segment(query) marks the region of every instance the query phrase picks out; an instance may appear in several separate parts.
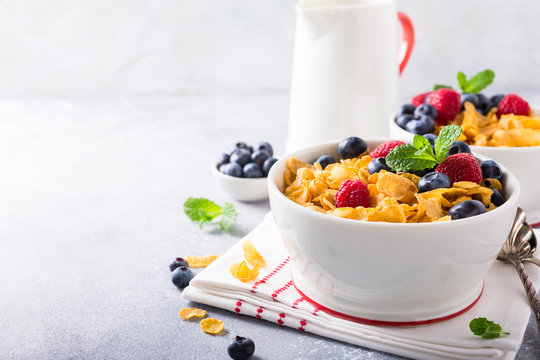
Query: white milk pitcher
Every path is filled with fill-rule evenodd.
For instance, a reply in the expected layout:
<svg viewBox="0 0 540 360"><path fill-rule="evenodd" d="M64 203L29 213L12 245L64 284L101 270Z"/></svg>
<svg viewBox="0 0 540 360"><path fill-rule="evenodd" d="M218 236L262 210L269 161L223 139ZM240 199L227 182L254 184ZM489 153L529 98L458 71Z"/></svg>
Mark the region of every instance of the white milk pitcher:
<svg viewBox="0 0 540 360"><path fill-rule="evenodd" d="M397 105L399 75L405 66L412 50L414 39L413 25L404 13L397 13L394 0L301 0L296 9L297 15L295 46L291 90L291 97L287 149L289 151L320 142L339 139L350 136L371 137L387 136L387 120ZM398 63L398 32L396 19L402 26L402 37L399 52L401 56Z"/></svg>

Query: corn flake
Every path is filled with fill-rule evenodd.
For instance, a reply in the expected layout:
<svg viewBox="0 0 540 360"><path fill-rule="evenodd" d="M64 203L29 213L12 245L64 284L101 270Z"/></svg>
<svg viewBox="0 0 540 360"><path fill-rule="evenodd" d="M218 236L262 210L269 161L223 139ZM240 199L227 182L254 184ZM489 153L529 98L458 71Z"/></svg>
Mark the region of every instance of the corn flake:
<svg viewBox="0 0 540 360"><path fill-rule="evenodd" d="M200 324L201 329L206 333L214 335L219 334L224 328L224 323L221 321L217 319L213 318L209 318L201 321Z"/></svg>
<svg viewBox="0 0 540 360"><path fill-rule="evenodd" d="M252 266L265 267L266 263L264 259L259 253L254 246L252 242L253 241L248 240L243 243L244 256L248 263Z"/></svg>
<svg viewBox="0 0 540 360"><path fill-rule="evenodd" d="M205 316L206 316L206 310L201 309L197 308L184 308L179 311L179 316L183 319L188 320L194 317L198 317L201 318Z"/></svg>
<svg viewBox="0 0 540 360"><path fill-rule="evenodd" d="M206 267L219 257L219 255L213 255L201 256L203 257L193 255L189 255L184 257L184 258L188 263L189 267L193 268Z"/></svg>

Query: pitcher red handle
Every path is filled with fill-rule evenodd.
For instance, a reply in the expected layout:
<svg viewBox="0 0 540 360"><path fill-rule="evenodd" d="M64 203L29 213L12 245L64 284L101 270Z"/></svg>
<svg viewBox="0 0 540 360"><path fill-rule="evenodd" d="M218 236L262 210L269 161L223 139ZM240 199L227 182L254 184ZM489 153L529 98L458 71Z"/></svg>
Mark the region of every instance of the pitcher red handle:
<svg viewBox="0 0 540 360"><path fill-rule="evenodd" d="M398 11L398 19L402 28L402 37L399 49L399 54L403 54L403 56L399 63L399 73L402 73L408 61L412 51L414 44L414 28L411 19L404 13Z"/></svg>

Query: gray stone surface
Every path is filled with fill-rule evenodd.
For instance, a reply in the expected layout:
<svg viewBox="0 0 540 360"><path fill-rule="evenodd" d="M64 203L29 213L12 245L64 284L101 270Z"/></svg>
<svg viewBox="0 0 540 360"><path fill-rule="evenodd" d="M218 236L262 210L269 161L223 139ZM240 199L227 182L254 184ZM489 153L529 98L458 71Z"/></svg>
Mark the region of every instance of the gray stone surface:
<svg viewBox="0 0 540 360"><path fill-rule="evenodd" d="M225 359L227 345L236 333L251 337L256 343L256 359L394 359L398 357L342 343L206 306L209 313L225 322L226 333L213 337L202 333L197 322L182 321L176 312L189 304L182 300L179 291L171 284L168 264L174 257L189 254L222 253L256 225L269 209L268 202L249 204L233 201L239 214L236 226L225 233L211 227L201 230L183 214L182 205L189 196L205 196L219 203L232 200L218 188L211 177L210 168L220 153L229 149L238 139L250 142L270 140L279 155L283 153L288 104L286 95L268 95L260 97L226 97L140 98L109 100L84 100L0 101L0 359ZM531 319L517 359L540 359L539 336Z"/></svg>

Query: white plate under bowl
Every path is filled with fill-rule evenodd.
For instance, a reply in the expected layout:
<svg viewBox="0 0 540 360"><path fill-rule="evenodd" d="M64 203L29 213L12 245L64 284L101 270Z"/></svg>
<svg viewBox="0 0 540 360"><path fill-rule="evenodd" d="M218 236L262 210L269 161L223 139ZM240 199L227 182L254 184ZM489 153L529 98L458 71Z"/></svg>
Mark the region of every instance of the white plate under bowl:
<svg viewBox="0 0 540 360"><path fill-rule="evenodd" d="M329 312L357 321L374 324L400 326L420 325L447 319L468 309L478 298L482 290L482 279L496 258L514 219L519 195L519 185L515 177L503 166L505 203L498 208L487 213L460 220L431 223L390 223L361 221L336 217L305 208L284 196L284 174L287 159L293 157L311 163L322 154L337 156L338 141L313 146L289 154L273 165L268 178L270 203L277 226L292 260L292 275L295 285L305 296L307 300L321 305ZM366 139L371 150L388 139ZM488 157L478 156L482 161Z"/></svg>
<svg viewBox="0 0 540 360"><path fill-rule="evenodd" d="M517 178L520 184L521 192L521 196L519 200L519 206L527 213L527 221L531 224L540 224L540 146L528 147L505 147L475 146L470 146L472 152L476 154L483 154L508 168ZM398 126L395 122L395 113L389 118L389 132L391 138L400 140L405 142L412 143L414 135ZM533 109L536 114L540 114L540 107L534 107Z"/></svg>

